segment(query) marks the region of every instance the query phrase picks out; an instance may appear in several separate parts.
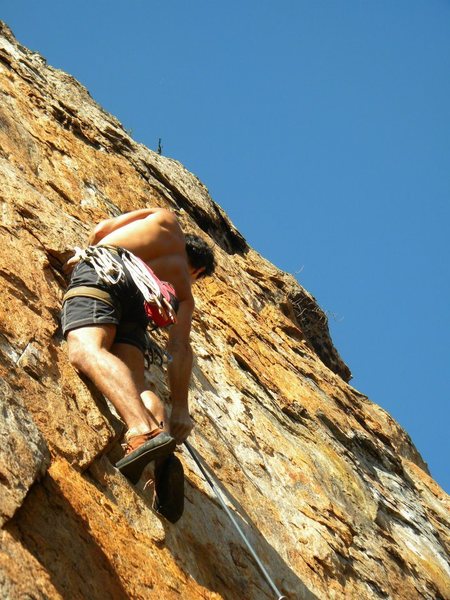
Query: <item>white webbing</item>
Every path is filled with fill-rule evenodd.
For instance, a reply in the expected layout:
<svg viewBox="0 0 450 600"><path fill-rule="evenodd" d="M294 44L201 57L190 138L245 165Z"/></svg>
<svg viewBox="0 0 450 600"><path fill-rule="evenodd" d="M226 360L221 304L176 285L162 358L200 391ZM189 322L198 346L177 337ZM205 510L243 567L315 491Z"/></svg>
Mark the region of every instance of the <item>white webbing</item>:
<svg viewBox="0 0 450 600"><path fill-rule="evenodd" d="M85 249L75 248L76 257L87 262L93 266L98 276L103 282L115 285L125 278L124 271L121 264L117 261L114 258L109 250L100 246L95 247L91 246Z"/></svg>
<svg viewBox="0 0 450 600"><path fill-rule="evenodd" d="M158 282L152 276L152 275L142 262L129 252L122 253L122 259L134 282L143 295L146 302L156 304L158 311L163 315L167 315L173 323L176 321L175 313L171 305L162 294Z"/></svg>
<svg viewBox="0 0 450 600"><path fill-rule="evenodd" d="M146 266L130 252L125 250L121 254L122 260L132 279L142 294L146 302L156 305L158 311L163 315L168 315L172 322L176 321L175 313L170 303L166 300L162 294L158 283L149 271L144 267ZM84 260L93 266L100 279L105 283L114 285L125 279L125 275L124 270L120 262L116 260L111 252L107 247L97 246L89 246L87 249L75 248L75 256L82 260Z"/></svg>
<svg viewBox="0 0 450 600"><path fill-rule="evenodd" d="M159 307L160 305L159 299L160 293L160 289L158 284L151 276L148 270L142 265L140 263L133 254L126 252L128 253L123 253L122 258L124 264L127 268L134 282L144 297L148 302L155 301L155 297Z"/></svg>

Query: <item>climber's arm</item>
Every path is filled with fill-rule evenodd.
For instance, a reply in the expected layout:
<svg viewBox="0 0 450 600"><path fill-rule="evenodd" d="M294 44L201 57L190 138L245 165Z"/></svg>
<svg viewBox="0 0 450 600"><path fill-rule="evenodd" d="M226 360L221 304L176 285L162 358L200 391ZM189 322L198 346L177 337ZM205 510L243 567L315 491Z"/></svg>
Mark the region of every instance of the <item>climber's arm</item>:
<svg viewBox="0 0 450 600"><path fill-rule="evenodd" d="M168 367L168 374L172 405L170 428L171 435L180 443L186 440L193 427L193 422L190 416L188 396L193 360L193 354L189 338L194 302L192 298L192 302L181 302L177 314L177 323L170 328L168 345L167 349L171 357Z"/></svg>
<svg viewBox="0 0 450 600"><path fill-rule="evenodd" d="M184 257L180 255L172 258L172 273L168 278L174 286L179 303L176 323L170 327L167 350L171 357L168 367L168 376L172 407L170 423L170 432L179 444L186 440L193 427L193 422L190 416L188 396L193 360L193 354L190 342L190 337L192 318L195 306L195 302L192 294L190 274L187 269Z"/></svg>

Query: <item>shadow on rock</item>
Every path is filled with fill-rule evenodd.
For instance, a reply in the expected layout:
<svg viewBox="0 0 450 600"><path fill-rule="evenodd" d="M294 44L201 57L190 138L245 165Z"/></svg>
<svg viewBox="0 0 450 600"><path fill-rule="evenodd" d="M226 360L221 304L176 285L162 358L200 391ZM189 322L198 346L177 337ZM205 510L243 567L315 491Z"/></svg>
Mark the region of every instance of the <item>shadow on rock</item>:
<svg viewBox="0 0 450 600"><path fill-rule="evenodd" d="M99 600L109 599L122 600L129 598L107 557L90 534L87 525L75 512L68 500L62 495L58 485L48 474L41 484L34 486L24 503L7 527L13 538L32 554L48 573L53 584L63 598Z"/></svg>
<svg viewBox="0 0 450 600"><path fill-rule="evenodd" d="M186 571L201 585L222 595L224 599L241 598L248 600L274 599L275 595L260 571L233 524L219 502L202 492L194 482L187 478L185 486L185 513L176 526L164 521L166 533L165 545L172 553L181 567ZM276 550L271 546L243 508L229 492L214 478L215 483L231 506L234 518L259 557L278 589L290 600L318 600L315 596L292 570ZM205 461L196 453L205 468Z"/></svg>

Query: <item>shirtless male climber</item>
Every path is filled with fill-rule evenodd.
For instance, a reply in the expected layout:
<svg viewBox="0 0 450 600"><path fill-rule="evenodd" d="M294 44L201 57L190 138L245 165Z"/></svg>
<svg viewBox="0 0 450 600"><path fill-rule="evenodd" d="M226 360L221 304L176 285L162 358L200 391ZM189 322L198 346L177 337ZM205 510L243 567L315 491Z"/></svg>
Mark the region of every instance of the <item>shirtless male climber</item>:
<svg viewBox="0 0 450 600"><path fill-rule="evenodd" d="M68 261L66 271L73 270L61 313L63 332L67 340L70 363L79 371L86 375L111 402L127 426L125 456L116 465L133 483L137 482L148 462L170 456L176 445L185 441L194 426L188 408L188 393L193 357L189 340L194 303L191 287L196 280L214 272L215 264L212 249L198 236L184 235L174 213L159 207L133 211L101 222L94 228L89 240L90 247ZM159 311L165 316L172 315L174 323L170 325L167 350L172 358L167 366L172 408L168 421L163 401L145 386L146 327L150 321L144 307L144 296L132 274L130 262L136 256L148 265L159 280L173 285L170 307L164 299ZM106 281L98 267L99 262L103 265L103 271L112 271L111 281ZM123 272L118 282L114 269ZM176 306L176 318L171 308Z"/></svg>

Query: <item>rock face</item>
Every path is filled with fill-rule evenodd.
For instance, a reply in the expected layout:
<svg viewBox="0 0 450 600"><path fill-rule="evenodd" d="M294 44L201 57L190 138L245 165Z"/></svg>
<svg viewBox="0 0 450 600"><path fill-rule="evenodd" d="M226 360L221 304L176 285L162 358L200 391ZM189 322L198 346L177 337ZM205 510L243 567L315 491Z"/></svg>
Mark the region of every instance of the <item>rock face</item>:
<svg viewBox="0 0 450 600"><path fill-rule="evenodd" d="M186 474L185 514L175 526L161 520L151 509L151 487L131 486L112 465L119 454L122 427L98 392L69 366L57 316L66 282L60 268L74 246L85 244L90 227L105 217L151 205L175 209L186 231L203 234L216 248L217 274L197 287L192 341L196 357L192 381L191 401L196 427L190 439L201 460L219 480L224 499L281 593L290 599L450 599L449 530L449 498L428 475L427 468L406 433L381 409L349 385L350 373L331 343L325 316L312 297L290 276L277 269L251 249L198 179L175 161L158 155L131 140L118 121L102 110L71 76L47 66L42 58L19 45L5 25L0 26L0 278L0 376L1 415L0 486L1 507L0 596L7 599L213 598L257 600L276 597L188 453L180 452ZM148 376L155 390L167 399L164 370L152 366Z"/></svg>

